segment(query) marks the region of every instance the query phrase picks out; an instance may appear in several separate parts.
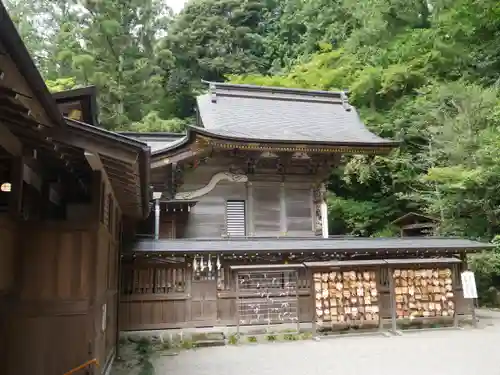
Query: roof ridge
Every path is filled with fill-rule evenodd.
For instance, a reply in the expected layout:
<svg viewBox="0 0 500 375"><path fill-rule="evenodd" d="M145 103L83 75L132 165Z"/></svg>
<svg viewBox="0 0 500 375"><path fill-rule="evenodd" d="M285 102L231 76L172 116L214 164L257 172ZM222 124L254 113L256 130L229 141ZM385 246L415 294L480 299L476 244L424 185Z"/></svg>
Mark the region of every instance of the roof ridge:
<svg viewBox="0 0 500 375"><path fill-rule="evenodd" d="M237 84L222 82L215 82L202 80L202 83L208 84L210 88L217 90L219 88L230 90L239 90L244 89L248 91L271 93L277 93L292 94L306 96L321 96L329 98L333 98L343 100L343 97L347 98L349 93L348 90L333 91L305 89L301 88L295 88L272 86L268 86L244 84Z"/></svg>

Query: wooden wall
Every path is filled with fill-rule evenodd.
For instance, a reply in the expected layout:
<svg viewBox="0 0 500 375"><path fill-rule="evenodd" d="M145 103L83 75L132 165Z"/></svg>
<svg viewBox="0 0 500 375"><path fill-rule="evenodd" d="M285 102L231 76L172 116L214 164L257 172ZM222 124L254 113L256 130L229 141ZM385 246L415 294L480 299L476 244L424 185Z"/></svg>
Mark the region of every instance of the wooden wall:
<svg viewBox="0 0 500 375"><path fill-rule="evenodd" d="M287 235L294 237L303 237L314 236L313 221L312 192L309 185L290 186L285 183L286 211L286 221Z"/></svg>
<svg viewBox="0 0 500 375"><path fill-rule="evenodd" d="M255 232L255 236L260 237L270 237L284 235L281 231L281 203L280 201L281 183L275 183L271 184L252 184L253 206L253 212L249 212L247 217L250 216L253 221L253 225Z"/></svg>
<svg viewBox="0 0 500 375"><path fill-rule="evenodd" d="M247 236L268 237L286 236L303 237L314 236L313 221L312 182L305 178L302 182L295 181L289 176L284 176L284 182L269 176L250 176L250 181L246 183L222 181L218 183L214 189L207 194L197 199L198 201L188 214L186 223L176 223L176 227L182 227L183 231L178 231L177 238L181 238L181 232L183 232L183 238L219 238L226 235L225 218L225 201L230 200L242 200L246 202ZM227 169L220 166L201 166L195 170L188 172L185 177L184 183L178 191L184 192L197 190L208 184L211 178L218 172L227 171Z"/></svg>
<svg viewBox="0 0 500 375"><path fill-rule="evenodd" d="M100 363L104 364L109 360L115 349L117 334L117 323L118 309L117 300L118 296L119 266L119 247L118 234L116 234L105 225L101 223L97 233L96 266L95 302L93 307L95 332L95 351Z"/></svg>
<svg viewBox="0 0 500 375"><path fill-rule="evenodd" d="M10 291L14 283L14 257L15 245L17 230L15 221L11 219L9 215L5 213L6 214L0 214L0 288L0 296Z"/></svg>
<svg viewBox="0 0 500 375"><path fill-rule="evenodd" d="M184 234L185 238L208 238L212 237L219 238L225 234L225 201L229 199L246 200L246 185L242 183L220 182L210 193L200 198L199 202L193 207L188 215Z"/></svg>
<svg viewBox="0 0 500 375"><path fill-rule="evenodd" d="M80 228L64 223L22 223L19 230L26 235L21 237L18 258L20 268L17 277L18 284L16 296L9 309L7 317L9 322L6 334L8 345L8 358L7 374L53 374L62 373L89 359L92 340L91 333L92 323L90 317L92 289L93 239L92 233L86 228ZM28 354L33 356L28 362L26 359Z"/></svg>
<svg viewBox="0 0 500 375"><path fill-rule="evenodd" d="M120 305L120 331L137 330L162 329L183 327L188 325L188 309L187 298L182 297L174 298L167 296L163 296L155 298L147 296L133 296L129 297L122 297Z"/></svg>
<svg viewBox="0 0 500 375"><path fill-rule="evenodd" d="M191 275L190 270L185 263L179 264L140 263L135 265L129 264L124 264L122 270L122 292L119 313L120 330L133 330L163 328L172 328L185 324L190 321L191 313L188 302L191 292Z"/></svg>
<svg viewBox="0 0 500 375"><path fill-rule="evenodd" d="M7 303L7 298L13 290L15 283L15 257L17 234L17 226L14 220L12 220L6 212L5 214L0 214L0 363L6 363L7 359L7 355L8 341L1 338L6 337L6 330L9 325L6 315Z"/></svg>
<svg viewBox="0 0 500 375"><path fill-rule="evenodd" d="M229 262L224 262L222 268L213 280L213 290L210 286L211 281L197 281L191 268L186 265L193 263L191 258L183 264L172 264L137 261L133 263L124 264L122 278L122 294L120 300L120 331L201 327L216 325L236 325L237 296L234 281L235 274L229 270ZM310 282L304 269L299 275L299 317L302 322L310 322L312 318L312 309L310 293ZM174 283L173 278L181 280L182 288L166 290L165 285L178 285L179 281ZM172 273L172 269L176 269L176 273Z"/></svg>
<svg viewBox="0 0 500 375"><path fill-rule="evenodd" d="M93 358L97 358L103 367L114 353L117 337L117 311L120 234L121 215L111 194L106 192L105 199L98 198L91 210L92 216L90 221L48 221L38 222L23 221L19 223L19 240L16 247L13 270L15 282L13 290L4 309L3 321L9 323L3 325L3 343L7 343L5 371L6 375L49 375L62 374ZM105 205L106 209L99 209L98 205Z"/></svg>
<svg viewBox="0 0 500 375"><path fill-rule="evenodd" d="M200 318L199 301L194 298L206 291L201 289L202 285L195 282L190 268L184 268L182 277L184 288L180 291L166 292L161 286L169 283L169 278L162 282L162 277L158 278L158 271L173 266L149 261L148 265L139 261L134 264L128 264L123 275L125 281L122 285L130 284L125 289L120 300L120 331L202 327L224 325L233 326L237 324L237 292L233 281L235 276L229 269L227 261L223 263L224 273L224 282L222 286L217 280L217 287L214 286L214 298L210 300L211 304L215 303L216 314L209 320ZM306 269L301 269L298 276L299 322L312 322L314 315L314 306L311 294L312 290L310 276ZM376 269L379 279L380 317L387 322L391 320L391 292L388 284L389 268ZM460 283L459 271L457 268L454 272L455 277L453 281L456 305L456 311L459 316L469 313L469 307L462 295ZM243 264L240 262L234 261L234 264ZM192 260L188 260L188 264L192 264Z"/></svg>

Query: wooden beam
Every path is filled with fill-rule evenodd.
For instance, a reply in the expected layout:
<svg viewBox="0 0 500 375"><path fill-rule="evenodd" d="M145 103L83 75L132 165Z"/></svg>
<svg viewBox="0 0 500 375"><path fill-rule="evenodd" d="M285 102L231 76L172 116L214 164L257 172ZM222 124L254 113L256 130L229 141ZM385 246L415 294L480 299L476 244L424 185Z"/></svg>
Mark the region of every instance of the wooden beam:
<svg viewBox="0 0 500 375"><path fill-rule="evenodd" d="M174 164L182 161L189 158L194 157L199 157L210 152L210 149L204 149L192 150L188 149L190 150L185 150L181 152L174 155L163 157L157 159L151 163L151 168L153 169L162 167L170 164Z"/></svg>
<svg viewBox="0 0 500 375"><path fill-rule="evenodd" d="M136 176L130 176L126 175L122 176L113 171L111 171L105 166L107 172L110 179L111 180L115 181L115 180L123 184L130 185L136 187L140 187L140 185L137 181L135 177Z"/></svg>
<svg viewBox="0 0 500 375"><path fill-rule="evenodd" d="M95 171L101 172L102 179L103 179L107 189L110 193L114 201L117 202L120 212L120 216L122 213L122 208L115 196L114 190L111 184L103 164L99 156L91 152L85 151L84 153L85 157L91 168Z"/></svg>
<svg viewBox="0 0 500 375"><path fill-rule="evenodd" d="M130 169L131 163L124 161L126 162L117 159L114 157L110 157L105 155L101 155L101 160L106 164L112 164L116 167L119 168L125 167Z"/></svg>
<svg viewBox="0 0 500 375"><path fill-rule="evenodd" d="M117 189L118 190L118 188L126 192L127 192L127 196L130 196L130 194L134 194L138 196L139 198L140 194L138 191L140 186L135 186L133 187L127 186L127 184L114 180L108 176L110 182L112 187ZM120 194L117 190L114 194L119 195Z"/></svg>
<svg viewBox="0 0 500 375"><path fill-rule="evenodd" d="M21 104L29 109L32 116L37 122L48 126L52 125L47 114L43 107L34 97L33 93L30 88L28 83L19 71L13 61L8 56L0 55L0 65L4 74L1 82L2 86L9 88L19 94L17 99Z"/></svg>
<svg viewBox="0 0 500 375"><path fill-rule="evenodd" d="M114 165L109 164L105 159L101 157L101 159L106 168L109 173L110 174L114 174L119 175L122 179L125 178L134 179L134 181L136 177L136 173L132 170L124 165L122 168L120 168Z"/></svg>
<svg viewBox="0 0 500 375"><path fill-rule="evenodd" d="M9 153L14 156L22 156L23 148L22 144L16 136L9 130L7 126L0 122L0 145Z"/></svg>
<svg viewBox="0 0 500 375"><path fill-rule="evenodd" d="M41 192L42 189L42 185L43 181L39 174L35 172L33 168L24 163L23 168L23 180L28 184L34 187L37 191Z"/></svg>
<svg viewBox="0 0 500 375"><path fill-rule="evenodd" d="M75 132L72 131L67 133L54 135L54 139L62 143L78 147L88 152L98 156L103 156L123 161L129 164L136 164L138 159L138 154L135 152L129 152L117 147L114 147L110 144L106 144L96 139L92 139L92 136L88 135L84 135L82 130L79 135Z"/></svg>

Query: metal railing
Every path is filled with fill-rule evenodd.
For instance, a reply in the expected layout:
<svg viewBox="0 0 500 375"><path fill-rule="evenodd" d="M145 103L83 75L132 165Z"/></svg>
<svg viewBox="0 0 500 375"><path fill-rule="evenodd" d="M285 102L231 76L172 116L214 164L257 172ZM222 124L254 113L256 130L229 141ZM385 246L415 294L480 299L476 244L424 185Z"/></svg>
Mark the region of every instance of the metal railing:
<svg viewBox="0 0 500 375"><path fill-rule="evenodd" d="M75 373L92 365L94 365L97 367L99 367L99 363L97 359L94 358L94 359L88 361L80 365L65 373L64 375L71 375Z"/></svg>

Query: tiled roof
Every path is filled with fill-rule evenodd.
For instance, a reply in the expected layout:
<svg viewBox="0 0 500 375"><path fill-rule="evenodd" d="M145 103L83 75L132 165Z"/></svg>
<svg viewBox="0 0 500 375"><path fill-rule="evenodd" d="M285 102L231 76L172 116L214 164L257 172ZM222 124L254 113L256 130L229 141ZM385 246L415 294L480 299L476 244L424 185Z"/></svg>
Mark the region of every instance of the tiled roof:
<svg viewBox="0 0 500 375"><path fill-rule="evenodd" d="M348 237L346 238L259 238L237 239L185 239L165 240L141 239L135 245L133 250L143 252L221 252L296 251L312 251L331 252L344 251L348 252L365 251L398 251L427 250L476 251L492 248L493 245L465 239L432 237L384 238L358 238Z"/></svg>
<svg viewBox="0 0 500 375"><path fill-rule="evenodd" d="M198 108L204 129L208 132L223 137L267 141L284 141L355 146L359 145L372 146L395 146L396 142L379 137L368 130L359 117L356 109L348 103L346 94L342 92L332 92L243 85L236 85L221 83L209 83L210 89L208 93L197 98Z"/></svg>

